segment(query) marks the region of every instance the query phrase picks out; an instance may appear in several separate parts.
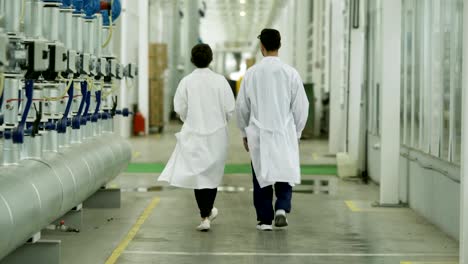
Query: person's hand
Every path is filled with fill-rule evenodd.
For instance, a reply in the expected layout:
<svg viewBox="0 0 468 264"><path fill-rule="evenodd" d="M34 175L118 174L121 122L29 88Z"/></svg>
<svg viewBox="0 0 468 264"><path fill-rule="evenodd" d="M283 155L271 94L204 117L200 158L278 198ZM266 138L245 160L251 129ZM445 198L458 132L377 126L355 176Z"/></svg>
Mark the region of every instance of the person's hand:
<svg viewBox="0 0 468 264"><path fill-rule="evenodd" d="M248 142L247 138L243 138L243 142L245 150L248 152L249 152L249 149Z"/></svg>

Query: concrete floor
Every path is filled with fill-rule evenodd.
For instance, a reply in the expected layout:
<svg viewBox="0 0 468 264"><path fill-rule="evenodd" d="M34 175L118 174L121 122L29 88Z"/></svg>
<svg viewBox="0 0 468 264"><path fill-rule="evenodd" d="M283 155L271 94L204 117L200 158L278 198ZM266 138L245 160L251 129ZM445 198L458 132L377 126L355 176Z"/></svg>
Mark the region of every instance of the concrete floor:
<svg viewBox="0 0 468 264"><path fill-rule="evenodd" d="M122 209L84 209L84 226L80 233L68 233L46 232L44 239L61 239L63 264L103 264L125 238L132 227L137 227L135 236L128 240L128 245L119 247L123 250L115 263L121 264L178 263L306 263L396 263L457 263L458 243L450 238L409 209L377 209L370 207L370 203L378 199L378 187L374 185L363 185L358 182L330 179L336 181L337 193L328 195L322 194L294 193L293 213L289 216L290 226L287 230L277 230L273 232L260 232L255 230L256 218L252 204L251 175L226 175L224 185L238 187L236 192L220 192L216 202L221 214L207 234L194 231L199 219L192 191L163 186L152 192L122 192ZM162 136L153 136L131 140L134 147L134 162L166 162L172 152L175 141L172 134L179 126L170 126ZM302 164L322 164L335 162L333 157L327 156L327 143L323 141L303 141L301 145ZM126 189L159 185L155 180L158 175L123 173L112 183ZM229 163L249 163L248 155L242 149L239 132L232 127ZM139 218L142 213L156 196L161 199L155 208L147 211L147 219ZM142 220L135 226L138 219Z"/></svg>

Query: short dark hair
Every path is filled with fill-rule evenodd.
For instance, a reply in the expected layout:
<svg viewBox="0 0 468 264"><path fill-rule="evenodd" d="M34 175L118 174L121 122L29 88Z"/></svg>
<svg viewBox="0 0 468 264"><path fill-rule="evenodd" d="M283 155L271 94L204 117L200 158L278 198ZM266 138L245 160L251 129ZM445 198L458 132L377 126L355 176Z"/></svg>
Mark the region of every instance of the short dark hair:
<svg viewBox="0 0 468 264"><path fill-rule="evenodd" d="M258 37L263 45L267 51L274 51L278 50L281 46L281 36L279 31L274 29L269 29L267 28L262 30L260 35Z"/></svg>
<svg viewBox="0 0 468 264"><path fill-rule="evenodd" d="M212 62L213 58L213 54L212 50L209 45L205 44L197 44L192 48L191 55L191 61L196 67L201 68L206 68Z"/></svg>

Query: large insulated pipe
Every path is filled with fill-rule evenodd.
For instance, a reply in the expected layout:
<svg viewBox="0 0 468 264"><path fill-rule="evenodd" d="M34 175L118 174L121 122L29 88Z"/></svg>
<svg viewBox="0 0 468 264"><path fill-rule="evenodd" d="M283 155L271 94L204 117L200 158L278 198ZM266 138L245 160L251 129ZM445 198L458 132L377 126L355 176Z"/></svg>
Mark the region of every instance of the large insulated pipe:
<svg viewBox="0 0 468 264"><path fill-rule="evenodd" d="M128 165L131 157L130 145L124 140L113 133L107 133L97 138L90 139L85 142L57 152L44 152L41 158L34 154L35 150L28 150L18 165L4 166L0 167L0 233L2 237L0 241L0 260L15 249L23 244L33 235L57 219L82 202L116 176ZM36 145L41 143L36 140Z"/></svg>

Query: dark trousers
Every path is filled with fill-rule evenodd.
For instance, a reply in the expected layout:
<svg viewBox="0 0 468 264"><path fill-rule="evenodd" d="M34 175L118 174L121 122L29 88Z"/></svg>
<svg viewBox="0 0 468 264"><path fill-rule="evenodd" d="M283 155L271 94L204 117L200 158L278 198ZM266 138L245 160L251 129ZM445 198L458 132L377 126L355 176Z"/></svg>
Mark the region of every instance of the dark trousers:
<svg viewBox="0 0 468 264"><path fill-rule="evenodd" d="M286 213L290 213L291 209L292 191L292 187L287 183L282 182L278 182L274 184L274 190L276 197L275 209L273 209L273 186L268 186L261 189L252 165L253 179L254 191L253 195L254 203L257 215L257 220L265 224L272 224L274 217L274 212L281 209L286 211Z"/></svg>
<svg viewBox="0 0 468 264"><path fill-rule="evenodd" d="M196 199L200 212L201 218L205 218L209 217L213 208L217 193L217 189L198 189L194 190Z"/></svg>

